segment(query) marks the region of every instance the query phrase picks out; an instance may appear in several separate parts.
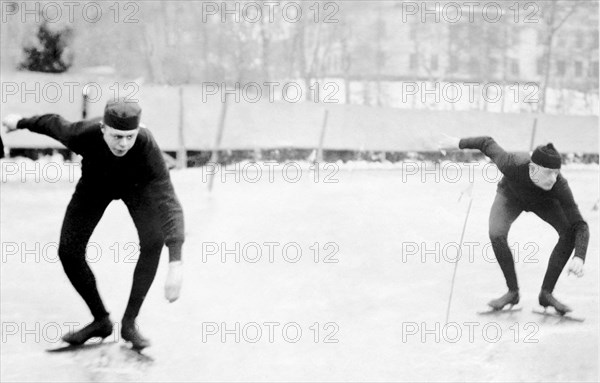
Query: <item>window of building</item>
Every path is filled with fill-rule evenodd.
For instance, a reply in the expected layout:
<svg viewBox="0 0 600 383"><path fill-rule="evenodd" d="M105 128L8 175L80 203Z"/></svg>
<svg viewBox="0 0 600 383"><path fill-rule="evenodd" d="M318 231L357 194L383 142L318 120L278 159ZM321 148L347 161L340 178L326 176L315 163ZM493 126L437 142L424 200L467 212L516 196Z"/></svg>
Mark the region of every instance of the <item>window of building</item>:
<svg viewBox="0 0 600 383"><path fill-rule="evenodd" d="M387 35L387 30L385 22L382 21L377 23L376 28L376 32L378 37L381 38L385 38Z"/></svg>
<svg viewBox="0 0 600 383"><path fill-rule="evenodd" d="M583 73L583 66L581 61L575 61L575 76L577 77L581 77Z"/></svg>
<svg viewBox="0 0 600 383"><path fill-rule="evenodd" d="M489 74L493 76L493 75L497 73L499 66L499 60L496 58L490 58L489 63L489 69L490 73Z"/></svg>
<svg viewBox="0 0 600 383"><path fill-rule="evenodd" d="M439 67L439 60L438 55L432 55L431 58L431 70L433 71L437 71Z"/></svg>
<svg viewBox="0 0 600 383"><path fill-rule="evenodd" d="M545 42L546 37L544 32L540 30L539 30L537 31L536 32L536 44L539 45L543 45Z"/></svg>
<svg viewBox="0 0 600 383"><path fill-rule="evenodd" d="M516 33L511 29L509 29L506 34L505 37L506 38L505 43L507 46L511 46L516 44L518 39Z"/></svg>
<svg viewBox="0 0 600 383"><path fill-rule="evenodd" d="M458 41L459 37L459 28L454 24L450 24L449 26L448 37L449 41L454 42L454 41Z"/></svg>
<svg viewBox="0 0 600 383"><path fill-rule="evenodd" d="M487 44L494 47L499 46L501 45L500 36L500 34L498 33L491 33L486 36Z"/></svg>
<svg viewBox="0 0 600 383"><path fill-rule="evenodd" d="M558 75L560 76L564 76L566 73L566 64L564 60L558 60L556 63L556 70Z"/></svg>
<svg viewBox="0 0 600 383"><path fill-rule="evenodd" d="M590 63L589 70L589 76L591 77L598 78L599 76L599 63L598 61L594 61Z"/></svg>
<svg viewBox="0 0 600 383"><path fill-rule="evenodd" d="M411 25L410 28L410 39L414 41L417 40L417 27L415 25Z"/></svg>
<svg viewBox="0 0 600 383"><path fill-rule="evenodd" d="M520 74L520 70L519 63L516 59L512 59L511 62L510 69L511 67L511 74L517 76Z"/></svg>
<svg viewBox="0 0 600 383"><path fill-rule="evenodd" d="M341 71L341 59L340 54L339 52L335 52L333 53L327 57L325 61L327 70L330 73L340 73Z"/></svg>
<svg viewBox="0 0 600 383"><path fill-rule="evenodd" d="M449 57L449 72L451 73L455 73L459 71L459 65L458 58L455 54L451 54Z"/></svg>
<svg viewBox="0 0 600 383"><path fill-rule="evenodd" d="M411 53L409 59L409 69L414 70L416 70L418 67L418 57L416 53Z"/></svg>
<svg viewBox="0 0 600 383"><path fill-rule="evenodd" d="M584 36L582 32L581 31L577 31L575 37L575 42L576 48L583 48L584 46Z"/></svg>
<svg viewBox="0 0 600 383"><path fill-rule="evenodd" d="M471 75L476 74L478 74L480 70L480 64L479 60L475 57L471 57L469 61L469 73L470 71Z"/></svg>
<svg viewBox="0 0 600 383"><path fill-rule="evenodd" d="M537 59L537 74L541 76L542 75L544 74L545 62L544 56Z"/></svg>

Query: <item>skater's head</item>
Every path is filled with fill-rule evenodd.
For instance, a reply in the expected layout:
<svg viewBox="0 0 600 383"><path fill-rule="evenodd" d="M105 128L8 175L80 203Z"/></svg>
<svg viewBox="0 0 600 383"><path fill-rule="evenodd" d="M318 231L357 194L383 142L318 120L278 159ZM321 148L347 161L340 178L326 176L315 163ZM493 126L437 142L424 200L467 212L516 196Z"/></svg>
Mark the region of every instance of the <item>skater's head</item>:
<svg viewBox="0 0 600 383"><path fill-rule="evenodd" d="M123 157L134 146L139 130L141 113L141 109L136 102L126 100L122 98L108 101L105 108L102 128L103 137L107 145L113 154L118 157Z"/></svg>
<svg viewBox="0 0 600 383"><path fill-rule="evenodd" d="M560 172L561 162L561 157L551 142L550 144L538 146L534 151L531 157L531 161L529 165L529 174L533 183L544 190L551 190L555 183Z"/></svg>

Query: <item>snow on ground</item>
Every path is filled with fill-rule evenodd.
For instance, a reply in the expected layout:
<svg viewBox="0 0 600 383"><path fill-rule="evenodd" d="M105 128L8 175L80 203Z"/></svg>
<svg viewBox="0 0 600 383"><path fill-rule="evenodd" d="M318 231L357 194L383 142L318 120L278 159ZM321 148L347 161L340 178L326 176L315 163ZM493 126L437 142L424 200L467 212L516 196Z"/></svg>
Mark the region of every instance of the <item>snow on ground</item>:
<svg viewBox="0 0 600 383"><path fill-rule="evenodd" d="M47 353L74 321L76 328L91 319L83 302L73 290L55 256L63 214L77 178L62 177L58 182L19 180L19 173L1 184L0 207L2 252L1 283L1 381L314 381L368 380L383 381L598 381L598 290L598 211L592 210L598 198L598 166L566 167L564 171L591 232L585 278L561 276L555 295L573 307L575 315L587 318L584 323L562 323L530 313L537 305L537 297L549 254L557 238L551 227L527 212L515 222L509 240L514 247L523 310L510 316L477 316L488 300L505 292L504 281L487 242L487 221L498 177L475 170L473 200L448 324L445 319L454 261L469 199L456 200L469 183L465 168L450 167L429 172L400 166L383 170L352 168L322 168L318 173L302 164L302 177L294 183L297 167L278 165L272 172L242 171L216 174L213 192L208 193L206 168L172 172L172 178L185 211L187 240L184 247L185 279L181 300L167 304L162 289L167 270L167 249L139 319L140 329L154 344L144 352L154 360L137 359L119 343L76 352ZM119 321L127 301L135 259L136 232L122 202L113 202L92 237L88 255L102 295L114 321Z"/></svg>

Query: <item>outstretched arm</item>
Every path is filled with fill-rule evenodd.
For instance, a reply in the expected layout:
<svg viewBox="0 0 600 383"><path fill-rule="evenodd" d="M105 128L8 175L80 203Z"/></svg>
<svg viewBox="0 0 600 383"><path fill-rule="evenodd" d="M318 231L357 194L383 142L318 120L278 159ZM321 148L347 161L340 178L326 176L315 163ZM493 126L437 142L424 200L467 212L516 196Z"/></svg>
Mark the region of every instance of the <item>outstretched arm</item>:
<svg viewBox="0 0 600 383"><path fill-rule="evenodd" d="M493 138L485 136L480 137L463 138L459 142L459 149L475 149L479 150L493 161L504 175L511 177L510 176L516 175L517 163L514 154L506 152Z"/></svg>
<svg viewBox="0 0 600 383"><path fill-rule="evenodd" d="M495 163L502 174L509 177L516 177L517 175L518 163L514 154L505 151L501 146L497 144L493 138L487 136L464 138L462 139L444 134L443 134L438 143L438 147L443 153L447 150L466 149L477 149L487 156Z"/></svg>
<svg viewBox="0 0 600 383"><path fill-rule="evenodd" d="M84 127L82 123L71 123L59 115L51 114L36 116L29 118L23 118L19 115L12 114L7 116L3 119L2 124L7 128L7 132L11 132L20 129L27 129L33 132L46 135L57 140L71 150L80 154L81 149L78 144L78 138L84 132Z"/></svg>

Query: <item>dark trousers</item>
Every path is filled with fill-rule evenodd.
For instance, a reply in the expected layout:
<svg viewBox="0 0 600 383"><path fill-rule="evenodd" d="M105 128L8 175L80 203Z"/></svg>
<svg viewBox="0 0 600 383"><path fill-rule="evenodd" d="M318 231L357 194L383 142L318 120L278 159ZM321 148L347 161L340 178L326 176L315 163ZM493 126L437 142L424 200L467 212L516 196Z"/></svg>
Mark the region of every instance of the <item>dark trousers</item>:
<svg viewBox="0 0 600 383"><path fill-rule="evenodd" d="M509 290L518 290L518 285L513 257L507 241L508 233L512 224L523 210L517 201L498 192L491 208L489 220L489 235L494 252L505 278ZM569 223L559 202L552 199L547 205L534 207L530 210L554 228L559 235L559 239L550 256L546 273L542 285L542 289L552 292L562 271L574 249L575 239L570 227Z"/></svg>
<svg viewBox="0 0 600 383"><path fill-rule="evenodd" d="M108 315L97 289L95 278L85 258L86 247L94 229L113 198L106 193L87 187L80 183L77 187L67 208L63 223L58 251L61 262L67 276L76 290L86 303L95 319L101 319ZM137 229L140 243L140 254L134 271L132 287L127 307L123 317L124 320L134 320L138 315L143 302L156 274L164 241L159 219L159 215L149 198L130 192L128 196L122 198L126 205Z"/></svg>

